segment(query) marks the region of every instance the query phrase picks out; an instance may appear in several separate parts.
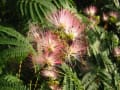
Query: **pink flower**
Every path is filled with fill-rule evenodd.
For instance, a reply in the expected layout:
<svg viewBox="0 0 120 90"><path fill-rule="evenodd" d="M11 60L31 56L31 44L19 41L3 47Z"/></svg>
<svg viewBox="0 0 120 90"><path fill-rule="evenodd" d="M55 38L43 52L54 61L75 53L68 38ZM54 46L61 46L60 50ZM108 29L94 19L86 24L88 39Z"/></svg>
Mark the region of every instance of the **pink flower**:
<svg viewBox="0 0 120 90"><path fill-rule="evenodd" d="M69 30L65 30L65 32L70 38L71 39L74 41L76 39L80 37L83 32L85 27L84 24L82 24L78 27L73 27L70 29ZM77 26L77 25L76 24L76 26Z"/></svg>
<svg viewBox="0 0 120 90"><path fill-rule="evenodd" d="M86 8L84 12L88 15L90 16L94 16L96 14L97 10L98 9L94 6L90 6Z"/></svg>
<svg viewBox="0 0 120 90"><path fill-rule="evenodd" d="M73 15L74 14L70 14L72 13L68 10L64 9L61 10L54 13L50 16L48 18L49 21L53 24L58 27L62 27L66 29L68 29L72 26L73 18L74 20Z"/></svg>
<svg viewBox="0 0 120 90"><path fill-rule="evenodd" d="M55 68L51 67L50 68L44 69L41 71L41 74L45 77L55 79L57 79L58 75L58 74Z"/></svg>
<svg viewBox="0 0 120 90"><path fill-rule="evenodd" d="M118 14L118 13L114 11L110 11L112 12L109 12L109 16L114 17L112 18L117 19L119 15Z"/></svg>
<svg viewBox="0 0 120 90"><path fill-rule="evenodd" d="M118 56L116 57L120 56L120 47L115 47L117 48L114 48L113 52L114 56Z"/></svg>
<svg viewBox="0 0 120 90"><path fill-rule="evenodd" d="M72 56L77 59L82 56L86 54L87 50L87 47L85 42L83 41L77 40L73 42L69 47L67 52L67 56L70 60L71 56Z"/></svg>
<svg viewBox="0 0 120 90"><path fill-rule="evenodd" d="M64 44L56 34L50 31L46 31L48 32L42 32L38 35L40 35L40 39L38 43L37 44L38 48L37 55L32 56L32 60L39 64L44 65L46 64L50 66L53 66L57 64L61 64L62 62L62 57L64 56L64 52L63 54L65 47L65 45Z"/></svg>
<svg viewBox="0 0 120 90"><path fill-rule="evenodd" d="M43 34L42 39L41 44L42 42L42 46L45 52L55 53L59 53L62 52L63 48L64 50L64 44L63 43L58 36L58 35L55 34L49 31L44 33Z"/></svg>
<svg viewBox="0 0 120 90"><path fill-rule="evenodd" d="M37 53L41 53L42 50L41 45L41 33L42 33L40 29L39 25L34 24L30 24L29 27L29 32L27 33L27 37L30 41L30 43L31 41L34 48L37 52Z"/></svg>
<svg viewBox="0 0 120 90"><path fill-rule="evenodd" d="M50 90L62 90L62 88L58 85L55 83L52 84L48 86L52 89Z"/></svg>
<svg viewBox="0 0 120 90"><path fill-rule="evenodd" d="M50 53L45 52L47 53L40 54L42 55L33 56L32 59L35 63L39 64L45 66L43 65L54 66L62 63L62 58L60 54L59 55L54 53L48 54Z"/></svg>
<svg viewBox="0 0 120 90"><path fill-rule="evenodd" d="M63 9L59 11L58 11L53 14L49 16L48 15L48 20L53 24L59 28L65 29L64 30L64 31L67 35L72 37L73 39L77 38L80 34L80 33L84 31L84 27L83 23L81 23L79 19L76 17L75 16L75 15L68 10L67 9Z"/></svg>
<svg viewBox="0 0 120 90"><path fill-rule="evenodd" d="M40 38L41 38L39 34L40 28L38 25L34 24L30 24L29 27L28 37L32 39L36 42L39 42Z"/></svg>
<svg viewBox="0 0 120 90"><path fill-rule="evenodd" d="M44 66L45 64L45 60L44 60L42 56L41 58L41 54L37 54L39 55L32 55L32 60L35 64L39 64Z"/></svg>
<svg viewBox="0 0 120 90"><path fill-rule="evenodd" d="M45 60L46 64L51 65L49 66L53 66L57 64L61 64L62 62L61 58L62 60L62 58L60 54L59 55L55 53L50 53L52 54L46 53L44 54L43 55L43 59Z"/></svg>
<svg viewBox="0 0 120 90"><path fill-rule="evenodd" d="M107 14L103 13L103 21L108 21L109 18Z"/></svg>

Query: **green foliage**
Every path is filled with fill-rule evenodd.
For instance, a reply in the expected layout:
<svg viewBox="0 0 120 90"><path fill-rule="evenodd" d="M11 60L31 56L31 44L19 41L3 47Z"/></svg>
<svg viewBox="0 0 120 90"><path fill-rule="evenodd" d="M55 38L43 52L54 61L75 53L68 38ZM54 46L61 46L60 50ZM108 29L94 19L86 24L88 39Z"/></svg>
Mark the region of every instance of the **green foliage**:
<svg viewBox="0 0 120 90"><path fill-rule="evenodd" d="M4 76L4 80L8 82L9 83L14 83L12 84L17 83L22 83L22 81L17 77L9 74Z"/></svg>
<svg viewBox="0 0 120 90"><path fill-rule="evenodd" d="M45 82L44 81L41 85L40 89L38 90L52 90L47 86L49 85Z"/></svg>
<svg viewBox="0 0 120 90"><path fill-rule="evenodd" d="M120 9L120 5L119 0L113 0L116 7L116 8Z"/></svg>
<svg viewBox="0 0 120 90"><path fill-rule="evenodd" d="M0 90L29 90L29 88L28 88L25 86L24 86L22 81L17 77L10 74L6 74L8 75L4 75L3 77L0 77Z"/></svg>
<svg viewBox="0 0 120 90"><path fill-rule="evenodd" d="M0 43L1 45L5 45L6 47L6 48L1 50L0 54L0 58L1 62L5 62L1 60L5 60L5 59L7 60L11 58L11 59L16 58L21 60L22 59L26 57L27 56L29 55L27 54L33 54L34 52L34 50L31 45L25 37L20 34L20 33L13 29L8 27L0 26Z"/></svg>
<svg viewBox="0 0 120 90"><path fill-rule="evenodd" d="M97 90L101 87L103 86L105 88L109 88L109 90L113 90L114 89L110 86L112 86L111 81L112 83L112 77L111 76L106 70L102 69L95 69L94 71L88 72L88 73L84 75L82 82L85 88L85 90Z"/></svg>
<svg viewBox="0 0 120 90"><path fill-rule="evenodd" d="M4 80L0 81L0 90L26 90L26 86L25 86L21 84L21 80L20 79L19 80L17 76L13 76L12 74L6 74L4 70L6 65L5 64L9 62L7 61L12 62L13 59L13 63L15 58L16 60L20 61L25 59L23 58L25 58L30 54L34 54L35 52L33 48L27 39L22 35L14 29L12 28L1 26L0 27L0 51L1 49L0 56L0 67L1 71L0 75L3 76L5 76L0 78ZM18 72L13 72L16 73ZM7 84L8 83L10 84ZM5 85L2 85L3 84Z"/></svg>
<svg viewBox="0 0 120 90"><path fill-rule="evenodd" d="M37 21L39 20L41 23L43 21L45 16L48 15L48 11L50 11L54 9L56 9L56 8L51 2L51 0L48 0L47 2L44 0L19 0L18 3L22 16L24 16L28 18L28 17L34 21L38 20Z"/></svg>
<svg viewBox="0 0 120 90"><path fill-rule="evenodd" d="M0 90L30 90L28 89L24 86L20 85L12 85L8 86L10 85L6 86L7 85L3 86L0 86Z"/></svg>
<svg viewBox="0 0 120 90"><path fill-rule="evenodd" d="M63 86L63 89L61 90L84 90L84 88L81 82L74 71L67 65L65 64L63 64L62 68L64 72Z"/></svg>
<svg viewBox="0 0 120 90"><path fill-rule="evenodd" d="M4 81L0 82L0 90L28 90L30 89L25 86L21 84L15 84L14 82L14 84L6 82L7 81Z"/></svg>
<svg viewBox="0 0 120 90"><path fill-rule="evenodd" d="M113 7L113 10L117 10L116 9L120 10L120 5L119 0L113 0L112 2L114 3L111 3L106 7L112 9Z"/></svg>
<svg viewBox="0 0 120 90"><path fill-rule="evenodd" d="M57 10L58 7L59 9L63 7L64 8L70 8L71 6L71 9L73 5L73 1L71 0L50 0L44 1L46 0L18 0L18 5L20 9L20 11L22 15L23 16L27 18L32 20L33 21L38 21L42 23L46 23L45 18L47 16L51 13L49 12L53 12Z"/></svg>
<svg viewBox="0 0 120 90"><path fill-rule="evenodd" d="M91 54L90 56L94 57L94 59L96 63L96 65L94 65L96 69L94 69L87 73L83 76L83 80L82 81L86 90L97 90L101 88L101 87L105 89L106 90L118 90L119 85L117 88L115 84L116 82L118 85L119 80L118 82L120 76L119 76L117 68L116 70L116 66L112 61L111 59L112 55L111 57L109 56L112 51L113 48L117 46L118 46L119 42L119 39L114 33L105 31L104 29L99 27L96 27L92 30L88 30L88 39L90 40L88 40L90 44L89 44L90 49L89 50ZM116 79L113 78L118 78L118 80ZM93 59L92 57L91 59ZM114 83L113 81L114 79Z"/></svg>
<svg viewBox="0 0 120 90"><path fill-rule="evenodd" d="M56 7L60 9L61 8L73 8L74 6L74 1L72 0L52 0L54 2L55 6L58 6Z"/></svg>
<svg viewBox="0 0 120 90"><path fill-rule="evenodd" d="M116 24L117 28L117 31L120 35L120 22L117 22Z"/></svg>

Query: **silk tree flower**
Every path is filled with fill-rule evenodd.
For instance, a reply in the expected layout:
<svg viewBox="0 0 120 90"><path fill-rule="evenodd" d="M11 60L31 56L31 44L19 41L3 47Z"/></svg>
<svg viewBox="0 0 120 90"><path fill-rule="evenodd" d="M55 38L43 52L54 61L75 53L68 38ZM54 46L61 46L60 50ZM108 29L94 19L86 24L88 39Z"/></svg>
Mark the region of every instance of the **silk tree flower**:
<svg viewBox="0 0 120 90"><path fill-rule="evenodd" d="M68 48L67 53L67 58L70 59L71 57L71 56L75 58L75 59L79 59L81 56L85 55L87 51L87 47L86 42L78 40L74 41Z"/></svg>
<svg viewBox="0 0 120 90"><path fill-rule="evenodd" d="M34 56L33 55L32 60L39 64L44 65L46 64L50 66L53 66L57 64L61 64L62 62L62 60L61 60L64 55L63 51L64 52L65 45L64 44L56 34L50 31L45 31L47 32L41 32L40 35L40 39L38 44L41 51L36 51L41 53L36 53L38 54Z"/></svg>
<svg viewBox="0 0 120 90"><path fill-rule="evenodd" d="M77 25L79 23L76 23L76 27L72 27L71 29L67 30L65 30L65 32L68 36L70 39L74 41L75 39L80 38L80 37L84 31L85 26L83 26L85 25L81 23L81 26L80 24L78 28ZM74 26L75 26L75 25L74 24Z"/></svg>
<svg viewBox="0 0 120 90"><path fill-rule="evenodd" d="M52 88L50 89L53 90L62 90L62 88L57 85L52 85L48 87Z"/></svg>
<svg viewBox="0 0 120 90"><path fill-rule="evenodd" d="M29 27L28 38L32 38L34 40L32 41L39 42L40 38L41 38L39 32L40 34L40 29L39 25L34 24L30 24Z"/></svg>
<svg viewBox="0 0 120 90"><path fill-rule="evenodd" d="M61 57L62 54L61 52L61 56L60 54L53 53L49 54L49 52L47 52L45 53L34 56L32 56L32 58L33 62L34 62L43 66L46 65L50 66L54 66L57 65L62 64L62 56Z"/></svg>
<svg viewBox="0 0 120 90"><path fill-rule="evenodd" d="M30 43L31 41L34 48L37 52L37 53L41 53L42 50L41 45L41 35L42 33L39 25L35 24L30 24L29 27L29 32L27 33L27 37L30 41Z"/></svg>
<svg viewBox="0 0 120 90"><path fill-rule="evenodd" d="M42 57L44 60L45 64L50 65L48 66L53 66L57 64L61 64L62 62L62 58L60 54L59 52L59 54L53 53L49 54L49 51L48 53L44 53L42 56Z"/></svg>
<svg viewBox="0 0 120 90"><path fill-rule="evenodd" d="M49 67L44 69L41 71L42 76L53 79L53 80L57 79L58 75L57 70L53 67Z"/></svg>
<svg viewBox="0 0 120 90"><path fill-rule="evenodd" d="M92 6L90 6L84 9L86 10L84 10L85 14L87 14L89 16L94 16L96 14L97 10L97 8L96 7L91 5Z"/></svg>
<svg viewBox="0 0 120 90"><path fill-rule="evenodd" d="M106 21L104 22L108 21L109 17L107 14L103 13L102 19L104 20L102 21Z"/></svg>
<svg viewBox="0 0 120 90"><path fill-rule="evenodd" d="M32 61L36 64L39 64L43 66L45 65L45 61L41 56L41 54L36 54L38 55L32 55L31 57Z"/></svg>
<svg viewBox="0 0 120 90"><path fill-rule="evenodd" d="M119 18L119 14L117 12L113 11L112 11L110 12L109 13L109 18L110 22L115 23L119 20L116 20Z"/></svg>
<svg viewBox="0 0 120 90"><path fill-rule="evenodd" d="M73 19L74 21L73 15L70 11L66 9L62 9L62 10L56 12L49 16L48 15L48 20L53 24L56 26L61 28L61 27L65 29L69 29L72 25Z"/></svg>
<svg viewBox="0 0 120 90"><path fill-rule="evenodd" d="M118 14L118 13L114 11L110 11L112 12L109 12L109 16L114 17L112 18L117 19L119 15Z"/></svg>
<svg viewBox="0 0 120 90"><path fill-rule="evenodd" d="M49 86L51 89L52 90L62 90L62 87L59 86L59 82L57 81L51 81L53 82L49 82Z"/></svg>
<svg viewBox="0 0 120 90"><path fill-rule="evenodd" d="M48 52L53 53L51 52L57 53L62 52L62 51L64 47L64 45L60 38L59 39L58 35L55 34L49 31L47 32L45 32L42 37L42 43L41 41L42 45L42 46L45 52Z"/></svg>
<svg viewBox="0 0 120 90"><path fill-rule="evenodd" d="M62 41L60 40L59 36L54 33L50 31L48 31L44 32L39 30L39 27L33 24L34 25L29 26L31 27L29 33L28 31L28 36L33 38L33 42L36 42L37 46L36 44L37 48L37 51L41 53L42 49L43 50L47 52L56 52L57 53L61 51L59 50L62 50L64 46Z"/></svg>
<svg viewBox="0 0 120 90"><path fill-rule="evenodd" d="M62 28L67 35L71 37L72 37L73 40L79 36L81 32L85 31L84 30L84 26L85 27L77 17L75 17L75 15L68 10L67 9L63 9L61 10L56 12L49 16L48 15L48 20L54 25L59 28Z"/></svg>
<svg viewBox="0 0 120 90"><path fill-rule="evenodd" d="M113 49L113 52L114 56L119 57L120 55L120 47L117 47Z"/></svg>

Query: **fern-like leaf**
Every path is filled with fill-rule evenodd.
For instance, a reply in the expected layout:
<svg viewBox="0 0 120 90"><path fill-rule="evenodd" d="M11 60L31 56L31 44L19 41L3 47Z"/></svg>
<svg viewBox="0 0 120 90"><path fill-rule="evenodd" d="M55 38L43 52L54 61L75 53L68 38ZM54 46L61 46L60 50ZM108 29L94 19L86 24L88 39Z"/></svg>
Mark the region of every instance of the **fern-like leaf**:
<svg viewBox="0 0 120 90"><path fill-rule="evenodd" d="M40 21L42 23L43 22L46 15L48 15L48 13L54 10L56 10L56 6L52 3L52 0L46 0L48 1L42 0L18 0L18 5L20 9L20 11L22 15L22 16L27 17L30 19L32 19L34 21Z"/></svg>
<svg viewBox="0 0 120 90"><path fill-rule="evenodd" d="M75 72L73 72L71 68L65 64L63 64L62 68L64 72L65 76L64 74L63 87L63 89L61 90L84 90L84 89L80 80L77 76Z"/></svg>
<svg viewBox="0 0 120 90"><path fill-rule="evenodd" d="M6 47L5 49L1 50L0 55L0 60L5 60L5 59L7 60L11 58L15 58L20 59L20 60L24 58L29 54L33 54L35 52L32 46L29 42L25 37L15 30L11 28L2 26L0 26L0 36L1 34L0 39L0 45L5 45ZM2 34L5 34L6 36L7 37L3 37Z"/></svg>

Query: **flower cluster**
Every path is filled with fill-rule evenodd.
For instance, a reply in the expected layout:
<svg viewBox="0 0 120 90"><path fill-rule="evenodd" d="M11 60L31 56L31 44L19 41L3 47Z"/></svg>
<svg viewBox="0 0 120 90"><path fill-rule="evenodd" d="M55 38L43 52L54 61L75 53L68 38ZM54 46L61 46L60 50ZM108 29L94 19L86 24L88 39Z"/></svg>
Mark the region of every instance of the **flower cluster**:
<svg viewBox="0 0 120 90"><path fill-rule="evenodd" d="M31 25L29 33L29 36L33 37L33 41L36 42L37 46L37 52L40 52L35 56L33 56L33 60L40 64L44 65L53 66L57 64L61 64L64 60L67 60L71 58L71 56L75 58L75 59L79 59L79 57L81 57L86 54L87 48L86 40L85 35L85 31L84 33L85 27L85 26L82 22L82 21L77 18L73 13L66 9L62 9L50 15L48 19L53 25L57 27L56 31L65 32L63 33L66 37L64 39L60 37L60 33L53 32L56 30L49 30L43 31L39 29L38 30L38 26L32 25Z"/></svg>
<svg viewBox="0 0 120 90"><path fill-rule="evenodd" d="M65 47L64 44L60 38L54 33L50 31L42 32L42 30L39 34L35 29L34 32L32 34L33 37L35 42L36 42L37 46L36 49L37 47L37 52L38 52L36 56L35 54L32 58L36 63L44 65L46 64L48 65L52 65L52 66L56 64L60 64L62 62L61 58L64 53L63 52L63 48Z"/></svg>
<svg viewBox="0 0 120 90"><path fill-rule="evenodd" d="M67 45L67 49L66 53L67 51L66 55L69 60L70 56L74 56L72 57L77 58L79 56L81 56L86 53L86 49L87 49L85 37L84 32L85 25L80 21L82 20L80 20L72 13L68 10L64 9L59 11L58 11L49 16L49 19L48 20L54 25L58 28L61 28L61 26L63 31L68 37L66 38L70 38L71 42L71 43Z"/></svg>
<svg viewBox="0 0 120 90"><path fill-rule="evenodd" d="M36 45L36 48L37 54L32 56L32 60L38 64L46 68L41 71L41 72L44 77L48 77L54 79L56 79L58 76L57 71L55 68L55 66L59 64L59 65L66 61L67 60L71 61L70 60L71 57L74 57L75 60L80 60L81 57L85 55L87 51L87 47L85 34L84 29L85 31L85 26L82 22L82 21L77 18L73 13L66 9L62 9L54 13L47 17L48 19L56 28L55 30L45 30L43 31L39 28L40 27L33 24L30 27L30 32L29 30L28 35L30 38L31 36L33 41ZM64 38L60 36L61 32L64 32L62 33L65 37Z"/></svg>

